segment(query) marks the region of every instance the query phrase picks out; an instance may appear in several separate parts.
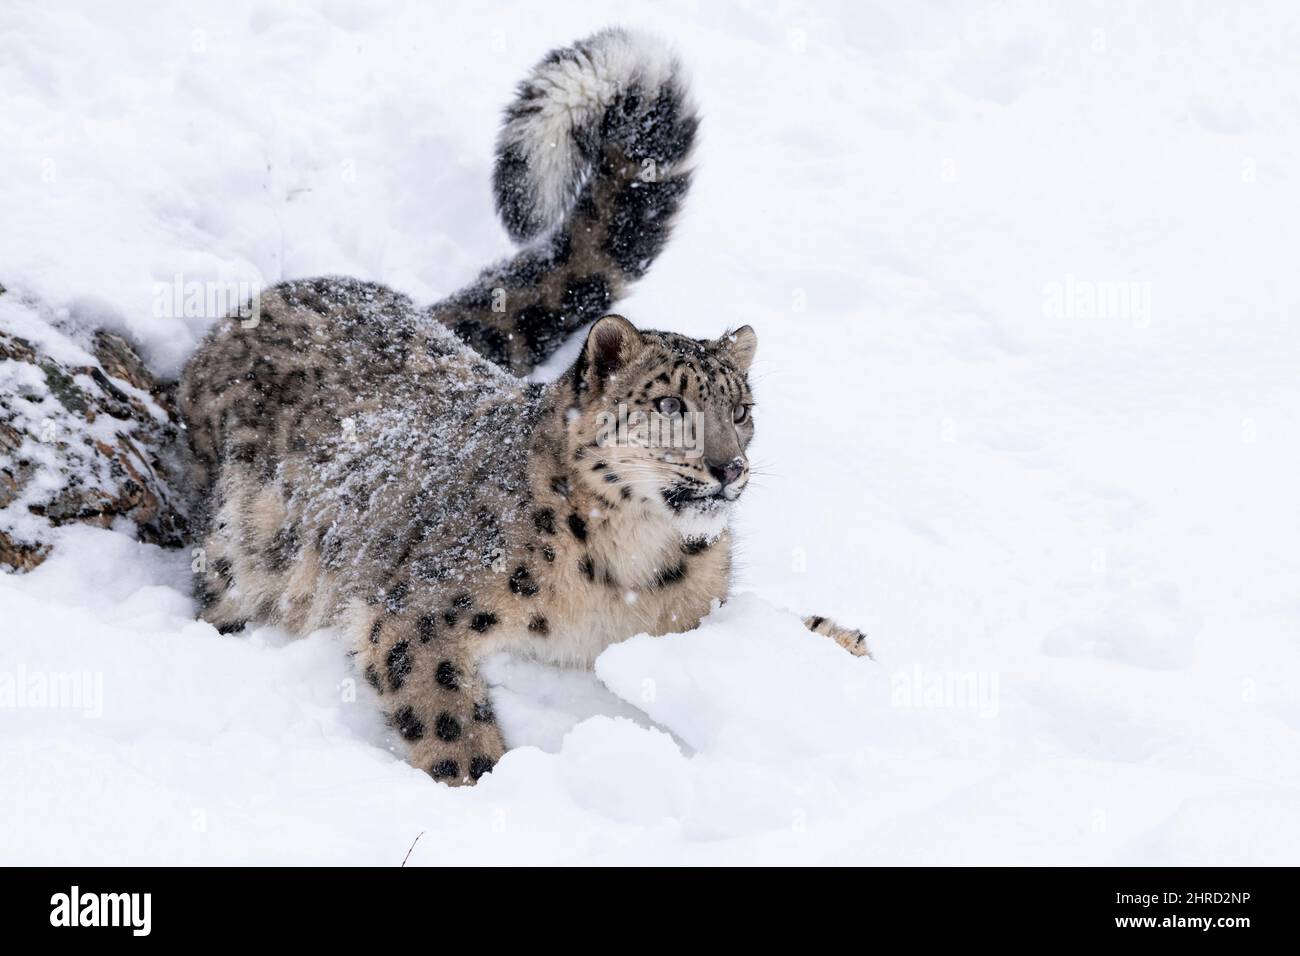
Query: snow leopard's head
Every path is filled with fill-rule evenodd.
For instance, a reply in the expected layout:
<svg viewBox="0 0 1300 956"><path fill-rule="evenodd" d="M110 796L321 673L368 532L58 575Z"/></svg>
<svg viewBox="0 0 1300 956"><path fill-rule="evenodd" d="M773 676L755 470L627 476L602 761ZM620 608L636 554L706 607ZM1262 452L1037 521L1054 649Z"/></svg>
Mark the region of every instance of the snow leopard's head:
<svg viewBox="0 0 1300 956"><path fill-rule="evenodd" d="M714 340L697 340L672 333L638 330L621 316L611 315L599 320L590 330L583 350L573 369L573 404L569 411L568 434L577 473L585 487L613 502L637 502L661 511L679 526L684 538L713 537L725 529L729 508L741 495L749 480L748 446L754 433L753 398L746 375L756 352L756 334L748 325Z"/></svg>

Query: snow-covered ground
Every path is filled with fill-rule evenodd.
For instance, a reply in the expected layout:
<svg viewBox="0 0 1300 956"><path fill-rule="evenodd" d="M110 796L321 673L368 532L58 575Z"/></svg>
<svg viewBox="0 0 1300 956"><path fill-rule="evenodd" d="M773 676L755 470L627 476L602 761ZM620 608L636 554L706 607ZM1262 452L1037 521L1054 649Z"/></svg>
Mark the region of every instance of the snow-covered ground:
<svg viewBox="0 0 1300 956"><path fill-rule="evenodd" d="M164 373L180 367L205 323L152 316L155 283L183 279L262 281L337 271L377 280L432 302L509 247L492 213L488 180L496 117L523 71L545 50L618 21L668 36L691 64L705 117L696 185L674 243L621 310L636 322L706 336L744 320L759 329L757 483L742 502L740 595L690 635L627 641L602 655L593 676L500 659L490 668L512 751L477 787L452 791L405 764L330 631L295 641L272 629L226 638L194 618L187 557L87 527L67 530L55 557L26 577L0 575L0 679L68 677L78 706L0 708L0 863L401 863L455 862L1300 863L1300 507L1300 214L1300 10L1292 4L1128 4L696 3L396 4L252 2L65 4L8 0L0 9L0 284L66 309L73 322L128 329ZM876 660L854 659L797 623L809 611L867 629Z"/></svg>

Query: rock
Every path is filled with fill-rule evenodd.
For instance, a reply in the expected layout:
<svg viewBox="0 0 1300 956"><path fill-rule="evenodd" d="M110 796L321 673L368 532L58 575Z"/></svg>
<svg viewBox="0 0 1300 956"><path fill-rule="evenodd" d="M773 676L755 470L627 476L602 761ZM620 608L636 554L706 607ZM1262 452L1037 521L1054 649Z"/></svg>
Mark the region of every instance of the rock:
<svg viewBox="0 0 1300 956"><path fill-rule="evenodd" d="M7 308L0 310L0 565L22 572L39 565L52 551L55 528L72 522L132 529L141 540L164 546L184 545L188 526L186 502L175 479L183 473L173 383L157 380L125 338L103 330L87 335L60 328L55 314L33 302L17 302L0 287ZM14 332L12 315L40 320L51 330L44 346ZM69 355L84 355L84 361L68 361Z"/></svg>

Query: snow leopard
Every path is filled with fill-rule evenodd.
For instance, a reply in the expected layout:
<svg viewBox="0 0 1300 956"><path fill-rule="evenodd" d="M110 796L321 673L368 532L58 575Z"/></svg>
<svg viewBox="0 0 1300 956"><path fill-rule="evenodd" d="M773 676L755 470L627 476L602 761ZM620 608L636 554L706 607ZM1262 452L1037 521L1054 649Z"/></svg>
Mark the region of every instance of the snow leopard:
<svg viewBox="0 0 1300 956"><path fill-rule="evenodd" d="M268 622L302 634L328 625L341 628L411 763L447 784L472 784L490 770L506 750L479 663L501 649L562 665L588 667L607 645L640 633L659 635L693 629L728 594L732 565L729 517L748 484L755 401L748 377L758 338L748 325L707 341L638 327L610 309L661 253L688 187L699 119L678 56L655 38L611 28L546 56L520 85L498 136L493 177L496 209L519 251L452 296L427 308L382 285L339 276L283 282L215 327L184 369L178 395L205 504L198 593L202 617L227 634ZM644 425L695 426L693 444L610 438L618 414ZM567 371L546 384L524 378L583 328L583 346ZM804 624L860 656L866 650L861 632L812 616Z"/></svg>

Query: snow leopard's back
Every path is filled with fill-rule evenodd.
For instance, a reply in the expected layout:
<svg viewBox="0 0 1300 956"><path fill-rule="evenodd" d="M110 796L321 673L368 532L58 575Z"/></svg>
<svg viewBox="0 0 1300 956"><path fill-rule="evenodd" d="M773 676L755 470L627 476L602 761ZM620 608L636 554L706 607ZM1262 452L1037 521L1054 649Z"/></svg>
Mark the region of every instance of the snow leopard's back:
<svg viewBox="0 0 1300 956"><path fill-rule="evenodd" d="M440 566L458 574L489 563L524 487L536 389L497 369L401 295L377 285L339 277L284 283L264 293L256 319L233 317L224 322L194 356L182 379L181 400L198 466L211 491L203 558L207 566L202 597L209 619L234 629L248 619L278 620L297 630L328 623L346 599L380 594L402 550L425 545L442 555Z"/></svg>

